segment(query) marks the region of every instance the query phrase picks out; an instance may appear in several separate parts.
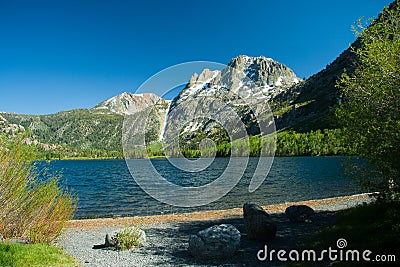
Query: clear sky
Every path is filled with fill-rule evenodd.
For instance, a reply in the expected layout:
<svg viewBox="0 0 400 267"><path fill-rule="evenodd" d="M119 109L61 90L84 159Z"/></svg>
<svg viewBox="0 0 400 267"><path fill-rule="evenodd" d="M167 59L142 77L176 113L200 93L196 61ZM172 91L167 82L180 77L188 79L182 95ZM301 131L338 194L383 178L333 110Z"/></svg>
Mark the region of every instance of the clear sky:
<svg viewBox="0 0 400 267"><path fill-rule="evenodd" d="M322 69L339 55L355 39L350 27L360 17L375 17L391 0L337 0L333 1L313 0L273 0L187 1L81 0L18 1L0 0L0 111L34 114L45 114L77 108L89 108L106 99L125 91L133 92L152 75L169 66L184 62L198 60L212 61L226 64L234 57L241 54L256 56L262 55L273 58L293 69L300 78L308 77Z"/></svg>

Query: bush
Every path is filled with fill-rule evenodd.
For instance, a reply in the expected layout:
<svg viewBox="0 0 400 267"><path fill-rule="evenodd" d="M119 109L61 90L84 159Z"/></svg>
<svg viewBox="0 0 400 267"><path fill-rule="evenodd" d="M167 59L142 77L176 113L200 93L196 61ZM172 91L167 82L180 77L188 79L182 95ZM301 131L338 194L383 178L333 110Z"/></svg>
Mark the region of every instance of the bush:
<svg viewBox="0 0 400 267"><path fill-rule="evenodd" d="M144 239L144 233L140 228L139 226L133 226L129 227L126 227L121 231L118 233L117 238L117 248L123 251L124 250L128 250L134 247L139 247L143 245Z"/></svg>
<svg viewBox="0 0 400 267"><path fill-rule="evenodd" d="M45 181L41 181L38 176L38 172L33 161L35 157L35 151L32 147L25 145L25 136L12 137L0 136L0 205L2 208L0 211L0 234L5 238L22 238L34 243L49 243L59 235L67 220L71 219L75 210L75 198L61 189L58 185L59 178L51 177Z"/></svg>

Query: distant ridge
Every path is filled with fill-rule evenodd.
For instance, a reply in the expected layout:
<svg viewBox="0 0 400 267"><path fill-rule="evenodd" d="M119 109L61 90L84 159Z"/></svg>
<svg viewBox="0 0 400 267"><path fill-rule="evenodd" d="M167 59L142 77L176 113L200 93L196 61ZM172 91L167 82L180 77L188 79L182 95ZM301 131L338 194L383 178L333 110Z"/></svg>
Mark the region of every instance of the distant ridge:
<svg viewBox="0 0 400 267"><path fill-rule="evenodd" d="M145 109L156 104L165 104L169 102L168 100L165 100L153 93L135 94L125 92L121 94L106 100L102 102L95 106L95 109L105 109L113 113L124 115L129 115Z"/></svg>

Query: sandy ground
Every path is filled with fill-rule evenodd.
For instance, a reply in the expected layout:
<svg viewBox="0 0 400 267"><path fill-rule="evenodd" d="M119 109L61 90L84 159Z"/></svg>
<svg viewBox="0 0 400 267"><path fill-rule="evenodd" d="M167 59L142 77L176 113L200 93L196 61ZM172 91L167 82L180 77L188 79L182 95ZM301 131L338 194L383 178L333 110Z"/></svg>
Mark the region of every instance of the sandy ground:
<svg viewBox="0 0 400 267"><path fill-rule="evenodd" d="M137 224L141 225L157 223L180 221L191 221L214 220L233 218L241 217L243 213L242 208L237 208L233 209L204 211L178 214L170 214L150 216L140 216L121 218L108 218L94 219L72 220L67 223L66 228L77 228L86 229L98 227L133 225ZM270 214L280 213L284 212L286 208L292 205L297 205L302 204L307 205L318 211L335 211L347 208L352 206L356 203L370 202L371 200L372 194L361 194L357 195L338 197L316 200L312 200L296 202L292 202L263 206L264 209Z"/></svg>

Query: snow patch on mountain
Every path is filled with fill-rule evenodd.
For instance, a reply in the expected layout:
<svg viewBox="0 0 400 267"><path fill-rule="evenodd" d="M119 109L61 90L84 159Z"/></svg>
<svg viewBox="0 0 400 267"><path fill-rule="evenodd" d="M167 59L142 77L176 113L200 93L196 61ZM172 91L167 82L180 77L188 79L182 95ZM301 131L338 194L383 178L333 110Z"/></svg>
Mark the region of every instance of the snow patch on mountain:
<svg viewBox="0 0 400 267"><path fill-rule="evenodd" d="M251 57L246 55L242 55L232 59L227 68L223 70L213 70L205 69L199 74L195 73L190 79L186 86L174 102L179 102L191 97L203 96L206 97L214 95L218 92L231 91L243 98L255 97L261 99L271 100L276 95L301 81L291 69L271 58L267 58L263 56L255 57Z"/></svg>
<svg viewBox="0 0 400 267"><path fill-rule="evenodd" d="M159 140L162 140L166 130L166 127L167 123L166 123L168 120L168 114L170 109L171 103L170 101L168 104L168 106L166 110L164 120L162 124L161 125L162 130L161 131L159 136Z"/></svg>

